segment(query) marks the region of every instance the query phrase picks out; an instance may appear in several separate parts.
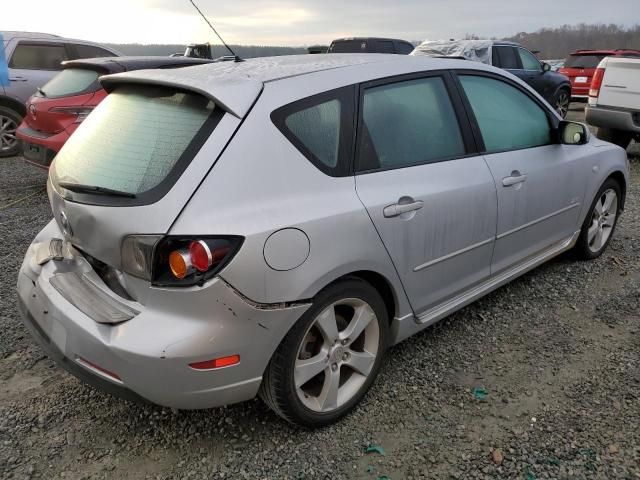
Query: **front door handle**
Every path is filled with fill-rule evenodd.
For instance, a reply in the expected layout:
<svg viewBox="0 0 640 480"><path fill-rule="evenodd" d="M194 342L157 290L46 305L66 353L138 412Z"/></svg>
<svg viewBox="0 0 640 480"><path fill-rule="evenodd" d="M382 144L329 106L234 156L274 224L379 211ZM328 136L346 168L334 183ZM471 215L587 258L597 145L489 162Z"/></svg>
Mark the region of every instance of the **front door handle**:
<svg viewBox="0 0 640 480"><path fill-rule="evenodd" d="M387 206L383 209L383 214L385 218L389 218L399 216L405 213L421 209L424 205L423 201L418 200L410 203L403 203L405 204L398 203Z"/></svg>
<svg viewBox="0 0 640 480"><path fill-rule="evenodd" d="M525 182L527 177L526 174L521 174L517 171L513 171L510 176L504 177L502 180L502 184L504 187L508 187L519 184Z"/></svg>
<svg viewBox="0 0 640 480"><path fill-rule="evenodd" d="M9 80L13 82L24 82L28 81L28 79L24 77L11 77Z"/></svg>

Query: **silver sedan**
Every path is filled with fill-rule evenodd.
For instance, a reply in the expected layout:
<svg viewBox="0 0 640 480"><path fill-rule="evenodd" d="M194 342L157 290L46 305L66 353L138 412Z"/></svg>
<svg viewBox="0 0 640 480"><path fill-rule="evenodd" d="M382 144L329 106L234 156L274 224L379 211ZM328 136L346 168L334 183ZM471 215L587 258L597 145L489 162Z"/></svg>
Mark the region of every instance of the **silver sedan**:
<svg viewBox="0 0 640 480"><path fill-rule="evenodd" d="M571 250L577 258L594 259L606 249L624 204L629 169L623 149L591 137L585 125L563 121L543 99L521 81L500 69L465 61L400 56L355 54L277 57L168 70L134 72L102 78L109 95L82 124L53 161L47 188L54 217L30 245L17 281L25 325L62 366L86 382L119 395L182 409L215 407L260 396L285 420L309 426L328 424L343 416L363 398L382 366L386 349L562 252Z"/></svg>

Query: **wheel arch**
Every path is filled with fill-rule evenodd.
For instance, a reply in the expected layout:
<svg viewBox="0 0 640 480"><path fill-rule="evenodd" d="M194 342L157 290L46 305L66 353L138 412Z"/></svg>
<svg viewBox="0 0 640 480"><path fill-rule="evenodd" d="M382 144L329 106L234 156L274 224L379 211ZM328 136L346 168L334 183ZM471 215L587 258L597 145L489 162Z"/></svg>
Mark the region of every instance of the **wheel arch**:
<svg viewBox="0 0 640 480"><path fill-rule="evenodd" d="M627 185L625 175L621 171L617 170L608 175L607 180L612 179L616 181L619 185L621 190L621 201L620 210L624 210L626 198Z"/></svg>
<svg viewBox="0 0 640 480"><path fill-rule="evenodd" d="M4 96L0 96L0 107L4 107L9 108L19 113L23 118L26 114L26 109L25 105L18 101L10 97Z"/></svg>

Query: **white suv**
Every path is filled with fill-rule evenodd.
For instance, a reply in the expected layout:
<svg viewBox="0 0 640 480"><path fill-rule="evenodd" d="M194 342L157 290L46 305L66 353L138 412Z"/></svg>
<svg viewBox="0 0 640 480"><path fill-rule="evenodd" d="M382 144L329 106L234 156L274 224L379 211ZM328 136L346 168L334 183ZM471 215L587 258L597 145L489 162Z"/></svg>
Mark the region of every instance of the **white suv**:
<svg viewBox="0 0 640 480"><path fill-rule="evenodd" d="M589 124L598 127L597 137L616 144L626 149L633 138L640 142L640 58L635 57L613 56L604 58L598 66L593 78L589 94L589 103L586 109L586 119Z"/></svg>
<svg viewBox="0 0 640 480"><path fill-rule="evenodd" d="M15 132L26 113L25 101L62 69L61 62L67 60L86 58L120 56L118 52L113 49L82 40L72 40L49 34L25 32L2 31L3 45L9 70L10 85L6 87L0 86L0 126L3 134L0 138L0 157L12 156L18 153L20 148L19 142L15 136Z"/></svg>

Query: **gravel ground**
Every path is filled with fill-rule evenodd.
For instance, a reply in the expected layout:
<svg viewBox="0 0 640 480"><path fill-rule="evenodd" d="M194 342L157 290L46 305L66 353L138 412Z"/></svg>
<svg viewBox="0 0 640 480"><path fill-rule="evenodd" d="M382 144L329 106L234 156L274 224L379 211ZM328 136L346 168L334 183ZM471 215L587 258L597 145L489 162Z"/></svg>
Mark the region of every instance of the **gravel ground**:
<svg viewBox="0 0 640 480"><path fill-rule="evenodd" d="M16 312L14 285L23 254L34 235L49 220L50 212L43 189L45 174L16 158L0 160L0 370L0 478L237 479L384 479L507 478L640 479L640 325L638 321L640 268L640 162L638 144L630 148L633 178L628 193L627 207L608 252L595 262L581 263L561 256L394 348L370 394L350 416L333 426L311 432L286 425L259 401L206 411L179 411L127 403L91 389L60 370L38 348L21 325ZM364 451L370 443L382 447L385 454Z"/></svg>

